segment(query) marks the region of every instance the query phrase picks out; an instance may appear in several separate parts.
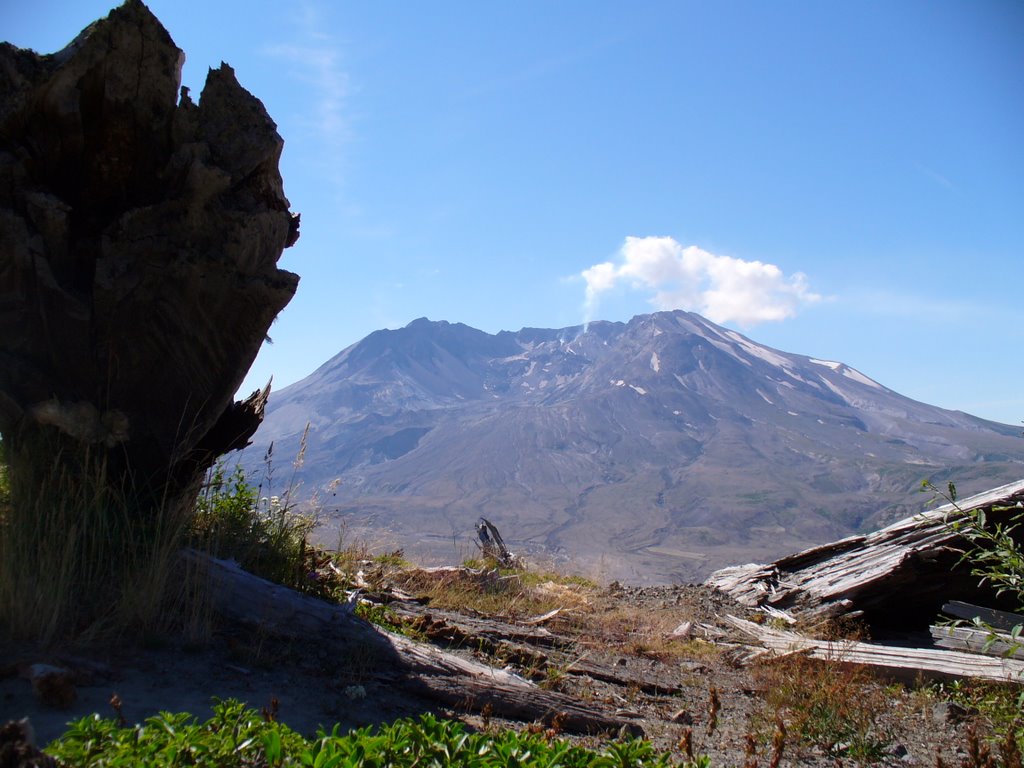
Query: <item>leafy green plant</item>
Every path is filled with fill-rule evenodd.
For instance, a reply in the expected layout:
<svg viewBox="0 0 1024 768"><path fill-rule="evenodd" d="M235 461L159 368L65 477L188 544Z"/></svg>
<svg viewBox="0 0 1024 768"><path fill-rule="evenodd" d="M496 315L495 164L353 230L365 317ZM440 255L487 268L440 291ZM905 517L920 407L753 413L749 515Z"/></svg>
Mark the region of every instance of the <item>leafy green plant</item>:
<svg viewBox="0 0 1024 768"><path fill-rule="evenodd" d="M218 557L236 560L242 567L263 578L305 591L315 591L308 577L313 554L308 543L308 537L316 522L312 517L296 513L287 496L259 496L260 488L249 482L243 469L239 466L229 473L222 462L214 467L200 496L191 522L190 535L193 545Z"/></svg>
<svg viewBox="0 0 1024 768"><path fill-rule="evenodd" d="M411 637L418 638L419 634L405 624L393 609L386 605L358 603L354 613L361 618L386 630Z"/></svg>
<svg viewBox="0 0 1024 768"><path fill-rule="evenodd" d="M973 575L978 576L981 584L988 583L993 587L998 595L1008 594L1020 610L1024 610L1024 548L1019 540L1024 539L1020 532L1024 524L1024 507L997 505L988 510L984 508L964 510L957 503L957 490L954 482L949 482L944 492L927 480L922 482L922 490L931 492L951 505L959 515L949 523L950 529L961 535L969 545L960 561L969 563ZM994 520L992 513L1006 516L1006 520ZM1020 635L1021 629L1018 625L1015 634Z"/></svg>
<svg viewBox="0 0 1024 768"><path fill-rule="evenodd" d="M337 768L343 766L437 766L456 765L468 768L535 768L545 767L579 768L658 768L675 764L668 754L655 751L649 742L631 739L607 742L598 749L588 749L560 739L507 731L492 733L469 733L461 723L440 719L428 714L372 729L368 727L343 734L336 725L330 733L321 730L313 739L307 739L279 723L262 717L237 701L216 701L212 718L201 724L189 714L161 713L136 726L122 727L113 720L92 716L72 723L66 733L45 750L55 758L81 768L110 768L143 765L158 768L185 766L223 766L227 768L286 766L307 766L311 768ZM693 768L706 768L711 764L704 755L682 763Z"/></svg>
<svg viewBox="0 0 1024 768"><path fill-rule="evenodd" d="M969 564L971 574L979 578L979 584L989 584L994 588L997 596L1009 595L1019 610L1024 611L1024 549L1019 540L1024 540L1024 507L997 505L991 507L965 510L957 503L957 490L954 482L948 482L946 490L942 491L927 480L922 482L922 491L932 492L936 500L945 500L958 514L948 522L949 529L962 537L967 544L958 563ZM1001 633L977 617L972 623L978 628L988 631L986 650L997 642L1006 641L1007 647L1006 654L1010 656L1024 646L1024 621ZM1001 520L992 520L992 513L1006 518Z"/></svg>
<svg viewBox="0 0 1024 768"><path fill-rule="evenodd" d="M937 694L961 706L968 711L977 713L975 719L981 723L990 745L1007 745L1014 742L1019 750L1024 752L1024 690L1021 686L988 682L956 680L948 684L941 684L936 687Z"/></svg>

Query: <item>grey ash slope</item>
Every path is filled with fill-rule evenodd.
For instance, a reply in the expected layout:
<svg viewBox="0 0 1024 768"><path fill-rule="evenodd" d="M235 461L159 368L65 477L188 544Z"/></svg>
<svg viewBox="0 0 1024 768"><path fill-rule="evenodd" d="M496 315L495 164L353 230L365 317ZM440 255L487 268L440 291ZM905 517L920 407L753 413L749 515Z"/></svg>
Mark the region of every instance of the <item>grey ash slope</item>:
<svg viewBox="0 0 1024 768"><path fill-rule="evenodd" d="M1019 429L909 400L843 364L772 350L693 314L677 311L636 317L628 323L599 323L558 330L529 329L492 335L461 325L420 319L401 329L378 331L340 353L307 378L271 396L266 420L246 458L251 464L273 439L277 458L294 456L307 421L311 423L305 460L299 474L307 493L319 488L328 512L355 530L388 529L395 542L420 555L457 556L452 537L463 540L479 514L488 517L520 547L564 555L596 577L655 582L693 580L724 564L763 559L876 526L920 510L925 499L915 491L922 478L953 479L967 492L1024 477L1024 444ZM341 479L333 492L324 490L333 479Z"/></svg>

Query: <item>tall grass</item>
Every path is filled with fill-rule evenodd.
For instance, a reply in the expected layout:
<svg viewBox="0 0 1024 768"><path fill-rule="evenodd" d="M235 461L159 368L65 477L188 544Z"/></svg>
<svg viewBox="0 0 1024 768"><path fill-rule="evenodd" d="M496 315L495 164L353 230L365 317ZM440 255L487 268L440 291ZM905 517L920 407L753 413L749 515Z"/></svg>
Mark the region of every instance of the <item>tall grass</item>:
<svg viewBox="0 0 1024 768"><path fill-rule="evenodd" d="M185 531L188 513L161 505L140 510L138 490L110 480L106 454L85 449L71 460L57 450L49 467L23 475L4 466L4 499L0 506L0 630L12 639L36 641L44 645L93 640L131 630L159 627L164 616L175 553Z"/></svg>
<svg viewBox="0 0 1024 768"><path fill-rule="evenodd" d="M316 553L306 542L316 520L295 513L289 500L294 483L280 497L260 495L270 484L273 472L268 458L260 484L250 484L240 466L229 472L222 463L212 468L199 492L173 504L156 500L130 481L113 481L106 452L86 447L72 455L66 445L34 454L53 456L51 467L9 467L0 446L0 640L34 641L44 646L107 640L126 635L156 639L170 631L181 630L198 640L210 630L203 574L187 568L177 553L185 544L236 561L259 576L293 587L315 592Z"/></svg>

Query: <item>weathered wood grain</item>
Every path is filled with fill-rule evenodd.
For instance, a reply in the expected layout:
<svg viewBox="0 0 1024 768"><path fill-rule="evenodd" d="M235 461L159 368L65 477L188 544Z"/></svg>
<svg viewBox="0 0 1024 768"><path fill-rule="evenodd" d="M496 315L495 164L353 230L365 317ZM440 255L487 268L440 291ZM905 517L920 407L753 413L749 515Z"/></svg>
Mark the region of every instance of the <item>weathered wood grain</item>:
<svg viewBox="0 0 1024 768"><path fill-rule="evenodd" d="M943 612L956 618L971 620L978 619L994 629L1008 631L1019 625L1024 625L1024 615L974 605L960 601L950 601L942 606Z"/></svg>
<svg viewBox="0 0 1024 768"><path fill-rule="evenodd" d="M1024 684L1024 660L997 658L949 650L890 646L851 641L829 641L812 639L796 633L767 627L729 615L726 621L748 634L777 654L805 653L813 658L839 664L857 664L880 668L899 675L914 677L921 675L949 678L971 678Z"/></svg>
<svg viewBox="0 0 1024 768"><path fill-rule="evenodd" d="M768 564L750 564L723 569L713 573L706 583L750 606L767 606L803 613L810 611L839 616L861 611L870 623L928 626L941 607L951 596L968 599L991 596L991 590L979 586L978 580L961 561L966 542L950 525L973 510L1024 502L1024 480L965 499L956 506L947 505L925 512L864 536L855 536L800 552ZM994 520L1008 513L990 512L989 517Z"/></svg>
<svg viewBox="0 0 1024 768"><path fill-rule="evenodd" d="M944 648L1005 658L1024 659L1024 640L1016 641L1007 634L971 627L943 626L931 626L930 631L936 645Z"/></svg>

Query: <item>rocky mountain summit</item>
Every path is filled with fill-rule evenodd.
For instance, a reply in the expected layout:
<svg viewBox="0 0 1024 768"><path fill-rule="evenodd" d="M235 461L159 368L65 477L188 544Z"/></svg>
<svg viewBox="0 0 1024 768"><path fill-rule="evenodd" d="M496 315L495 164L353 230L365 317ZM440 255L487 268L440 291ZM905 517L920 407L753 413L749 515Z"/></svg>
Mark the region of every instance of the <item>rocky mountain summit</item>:
<svg viewBox="0 0 1024 768"><path fill-rule="evenodd" d="M675 311L634 317L629 323L597 322L565 329L528 329L491 335L464 325L418 319L402 329L378 331L339 353L307 378L271 396L265 421L243 459L255 467L271 443L278 465L297 454L308 422L304 460L296 474L303 496L317 495L327 532L381 538L425 557L448 559L472 554L472 524L482 515L498 525L511 547L567 560L593 577L641 582L685 581L700 578L716 567L769 557L870 529L921 510L927 499L917 492L921 479L954 479L965 493L1020 478L1024 470L1024 443L1017 428L912 401L842 363L777 351L689 312Z"/></svg>

